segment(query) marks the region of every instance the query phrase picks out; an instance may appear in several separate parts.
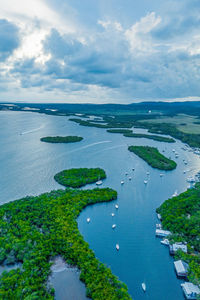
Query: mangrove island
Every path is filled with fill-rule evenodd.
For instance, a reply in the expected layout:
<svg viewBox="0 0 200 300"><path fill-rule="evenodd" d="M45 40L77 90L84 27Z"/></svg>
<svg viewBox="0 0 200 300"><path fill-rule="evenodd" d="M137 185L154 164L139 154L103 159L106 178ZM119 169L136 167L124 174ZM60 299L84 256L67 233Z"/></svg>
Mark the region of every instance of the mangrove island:
<svg viewBox="0 0 200 300"><path fill-rule="evenodd" d="M42 142L53 143L71 143L78 142L84 139L82 137L74 136L46 136L48 137L43 137L40 139Z"/></svg>
<svg viewBox="0 0 200 300"><path fill-rule="evenodd" d="M129 151L134 153L144 160L151 166L154 168L156 168L162 170L172 170L176 168L177 164L173 160L169 159L160 153L157 148L148 146L129 146L128 149Z"/></svg>
<svg viewBox="0 0 200 300"><path fill-rule="evenodd" d="M73 168L71 169L63 170L55 175L54 178L58 183L67 187L77 188L80 187L87 185L85 184L93 183L101 179L105 179L106 178L106 174L104 170L99 168Z"/></svg>

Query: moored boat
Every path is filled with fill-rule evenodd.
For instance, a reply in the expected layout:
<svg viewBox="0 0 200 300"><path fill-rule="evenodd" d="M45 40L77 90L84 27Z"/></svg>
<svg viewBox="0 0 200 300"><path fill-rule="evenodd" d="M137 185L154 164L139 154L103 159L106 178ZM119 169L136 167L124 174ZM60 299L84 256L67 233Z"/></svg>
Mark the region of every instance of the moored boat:
<svg viewBox="0 0 200 300"><path fill-rule="evenodd" d="M161 244L168 246L169 246L169 240L167 239L163 239L161 242Z"/></svg>
<svg viewBox="0 0 200 300"><path fill-rule="evenodd" d="M142 288L145 293L146 291L146 285L143 281L142 286Z"/></svg>
<svg viewBox="0 0 200 300"><path fill-rule="evenodd" d="M96 183L96 185L102 185L103 182L100 180L99 179Z"/></svg>

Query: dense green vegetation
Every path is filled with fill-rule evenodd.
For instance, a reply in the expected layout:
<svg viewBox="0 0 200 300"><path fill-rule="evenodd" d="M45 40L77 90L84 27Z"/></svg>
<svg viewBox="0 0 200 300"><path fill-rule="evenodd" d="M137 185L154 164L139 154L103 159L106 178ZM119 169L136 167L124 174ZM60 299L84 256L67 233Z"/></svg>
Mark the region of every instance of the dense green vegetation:
<svg viewBox="0 0 200 300"><path fill-rule="evenodd" d="M188 250L188 254L184 254L181 250L177 254L177 258L181 258L189 263L190 268L189 275L189 280L200 286L200 221L200 183L197 183L194 189L190 189L176 197L169 199L162 204L157 210L158 213L161 214L163 228L170 230L173 234L170 241L178 241L187 242Z"/></svg>
<svg viewBox="0 0 200 300"><path fill-rule="evenodd" d="M55 143L69 143L78 142L82 140L83 139L82 137L74 136L46 136L48 137L43 137L40 139L42 142Z"/></svg>
<svg viewBox="0 0 200 300"><path fill-rule="evenodd" d="M127 134L132 133L132 130L124 129L108 129L107 132L112 133L116 133Z"/></svg>
<svg viewBox="0 0 200 300"><path fill-rule="evenodd" d="M107 189L79 190L72 190L70 189L54 191L35 197L27 197L23 199L11 202L0 207L0 226L1 230L0 235L0 259L1 263L8 263L21 262L23 267L8 272L4 272L0 278L0 299L24 299L28 300L33 299L53 299L53 289L47 288L47 281L50 274L50 259L60 254L69 264L77 266L81 270L80 279L85 283L87 290L87 295L93 299L108 300L127 299L131 299L127 292L127 287L117 279L107 267L95 258L95 254L84 240L78 230L76 219L85 206L91 204L116 199L117 193L113 190L106 188Z"/></svg>
<svg viewBox="0 0 200 300"><path fill-rule="evenodd" d="M157 148L146 146L129 146L128 149L129 151L133 152L141 158L143 159L150 165L154 168L156 168L162 170L171 170L175 169L177 164L174 161L167 158L159 152Z"/></svg>
<svg viewBox="0 0 200 300"><path fill-rule="evenodd" d="M54 176L54 178L58 183L67 187L71 187L76 188L83 186L89 183L93 183L101 179L105 179L106 175L104 170L99 168L75 168L77 169L72 169L64 170L58 173Z"/></svg>

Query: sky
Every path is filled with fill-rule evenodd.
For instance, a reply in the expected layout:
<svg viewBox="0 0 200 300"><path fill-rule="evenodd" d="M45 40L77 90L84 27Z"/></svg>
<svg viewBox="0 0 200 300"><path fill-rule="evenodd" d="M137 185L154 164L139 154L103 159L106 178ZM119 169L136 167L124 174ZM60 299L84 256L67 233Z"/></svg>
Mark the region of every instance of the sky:
<svg viewBox="0 0 200 300"><path fill-rule="evenodd" d="M12 102L16 101L29 102L94 103L130 103L142 101L171 101L200 100L200 0L194 0L70 0L7 0L0 2L0 102Z"/></svg>

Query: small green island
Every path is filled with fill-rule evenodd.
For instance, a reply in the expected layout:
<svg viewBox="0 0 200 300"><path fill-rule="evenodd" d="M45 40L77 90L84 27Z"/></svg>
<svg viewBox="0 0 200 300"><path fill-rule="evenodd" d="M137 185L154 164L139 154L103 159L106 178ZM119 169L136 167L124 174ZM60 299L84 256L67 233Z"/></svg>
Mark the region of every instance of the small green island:
<svg viewBox="0 0 200 300"><path fill-rule="evenodd" d="M0 247L0 265L18 264L19 267L3 272L0 277L0 299L41 299L54 300L54 289L48 283L48 279L51 274L52 259L60 255L70 266L77 266L80 271L80 279L86 284L86 293L87 297L97 300L131 300L127 287L124 283L120 282L117 278L106 265L100 262L84 240L78 229L76 220L80 213L86 206L100 202L106 202L111 201L117 198L117 192L109 188L88 190L69 189L53 191L34 197L26 197L0 206L0 238L1 242ZM86 174L92 178L92 174L105 176L105 172L100 169L91 170L91 174L87 168ZM77 185L77 178L74 176L74 184ZM78 169L77 174L80 174L80 169ZM72 173L76 173L74 168Z"/></svg>
<svg viewBox="0 0 200 300"><path fill-rule="evenodd" d="M123 136L127 137L140 138L144 138L151 139L157 141L170 143L174 143L176 141L172 138L164 137L159 135L143 134L137 133L133 133L132 130L126 129L108 129L107 132L112 133L119 133L123 134Z"/></svg>
<svg viewBox="0 0 200 300"><path fill-rule="evenodd" d="M50 143L71 143L78 142L82 140L83 140L83 138L78 136L48 136L46 137L42 137L40 140L40 141Z"/></svg>
<svg viewBox="0 0 200 300"><path fill-rule="evenodd" d="M172 170L176 168L177 164L173 160L169 159L160 153L157 148L148 146L129 146L128 149L129 151L134 153L138 156L144 160L151 166L154 168L156 168L162 170Z"/></svg>
<svg viewBox="0 0 200 300"><path fill-rule="evenodd" d="M172 138L170 138L157 135L146 134L132 133L124 133L124 136L127 137L141 138L145 138L150 139L161 142L173 143L176 141Z"/></svg>
<svg viewBox="0 0 200 300"><path fill-rule="evenodd" d="M171 243L176 242L186 242L187 244L188 253L185 253L180 250L176 252L175 258L183 260L189 264L189 268L188 279L196 285L200 286L200 255L199 257L200 249L200 209L199 211L200 203L200 183L197 183L193 189L189 189L185 192L175 197L171 198L167 200L157 209L157 213L161 214L162 222L162 227L172 232L172 234L169 238Z"/></svg>
<svg viewBox="0 0 200 300"><path fill-rule="evenodd" d="M54 178L58 183L67 187L78 188L86 185L87 184L93 183L101 179L105 179L106 178L106 174L104 170L99 168L72 168L74 169L70 169L64 170L58 173L54 176Z"/></svg>
<svg viewBox="0 0 200 300"><path fill-rule="evenodd" d="M108 129L107 132L111 133L115 133L126 134L132 133L132 130L126 129Z"/></svg>

